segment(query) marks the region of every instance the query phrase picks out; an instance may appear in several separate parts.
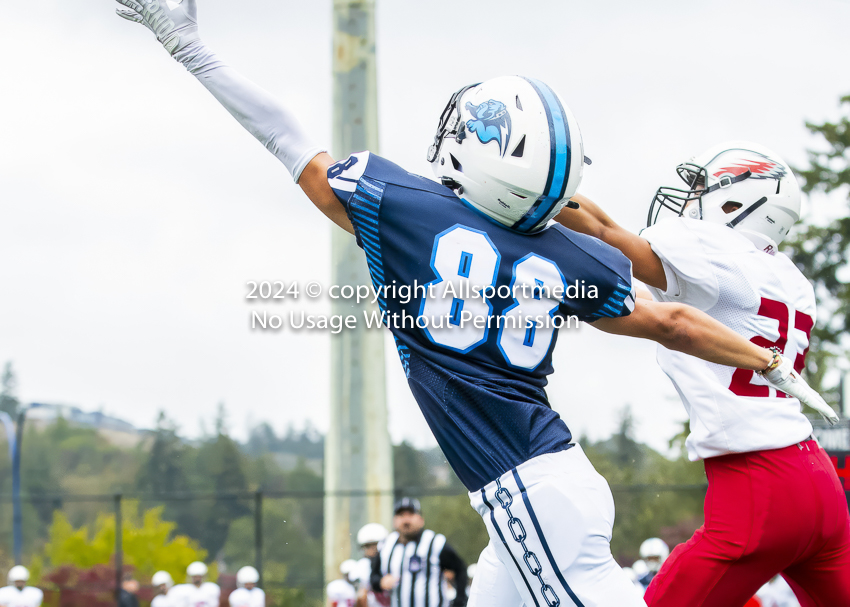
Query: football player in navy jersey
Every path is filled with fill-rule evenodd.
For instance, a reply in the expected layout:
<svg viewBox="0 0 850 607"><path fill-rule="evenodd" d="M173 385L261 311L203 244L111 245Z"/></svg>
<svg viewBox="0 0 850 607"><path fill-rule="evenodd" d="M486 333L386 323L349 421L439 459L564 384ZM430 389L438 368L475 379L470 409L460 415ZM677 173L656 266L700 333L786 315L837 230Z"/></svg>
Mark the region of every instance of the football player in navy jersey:
<svg viewBox="0 0 850 607"><path fill-rule="evenodd" d="M472 505L482 516L492 541L480 558L468 605L476 607L577 605L581 607L645 605L609 551L615 508L607 483L593 468L559 416L550 407L544 389L560 324L577 319L590 322L602 331L645 338L713 362L761 372L772 385L808 400L819 398L783 361L781 354L758 347L691 307L634 300L630 263L621 253L597 240L548 223L577 190L585 161L580 132L573 116L551 88L537 80L509 76L466 87L455 93L444 111L428 158L440 183L412 174L384 159L363 151L337 163L320 147L312 144L292 114L271 96L222 62L198 37L195 0L119 0L121 17L148 26L170 54L193 74L240 123L280 159L316 207L341 228L353 234L364 251L386 324L394 335L411 390L448 461L469 490ZM613 375L630 361L615 358L606 371ZM412 288L414 297L402 297L401 286Z"/></svg>

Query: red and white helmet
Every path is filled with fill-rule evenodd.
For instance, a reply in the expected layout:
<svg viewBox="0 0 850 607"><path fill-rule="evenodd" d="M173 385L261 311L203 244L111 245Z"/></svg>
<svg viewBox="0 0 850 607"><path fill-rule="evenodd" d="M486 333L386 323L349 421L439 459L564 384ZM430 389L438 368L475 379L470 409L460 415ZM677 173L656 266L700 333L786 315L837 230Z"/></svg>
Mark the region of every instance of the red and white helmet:
<svg viewBox="0 0 850 607"><path fill-rule="evenodd" d="M801 195L799 186L790 168L778 155L758 144L740 141L734 141L717 145L677 167L677 172L689 189L666 187L659 188L650 207L647 225L651 226L670 212L677 215L723 224L740 232L754 242L757 247L772 254L801 216Z"/></svg>
<svg viewBox="0 0 850 607"><path fill-rule="evenodd" d="M442 114L433 145L429 148L427 157L436 176L470 206L503 225L521 232L531 233L544 229L548 221L566 205L577 190L581 180L585 159L580 129L570 110L549 86L537 80L516 76L497 78L462 88L453 95Z"/></svg>

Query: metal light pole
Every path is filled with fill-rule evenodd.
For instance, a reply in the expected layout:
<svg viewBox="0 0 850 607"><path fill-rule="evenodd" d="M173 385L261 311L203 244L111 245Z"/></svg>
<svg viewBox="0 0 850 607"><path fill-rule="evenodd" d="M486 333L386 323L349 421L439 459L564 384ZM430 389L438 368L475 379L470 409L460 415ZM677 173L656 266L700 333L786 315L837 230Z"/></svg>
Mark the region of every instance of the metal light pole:
<svg viewBox="0 0 850 607"><path fill-rule="evenodd" d="M23 429L27 408L21 408L16 425L11 418L5 411L0 411L0 421L5 427L9 449L12 471L13 534L13 553L16 566L20 565L22 561L22 514L20 493L21 489L20 466L21 460L21 447L23 435Z"/></svg>
<svg viewBox="0 0 850 607"><path fill-rule="evenodd" d="M324 559L326 579L336 579L340 562L357 554L356 534L360 527L369 522L390 523L392 503L392 454L387 425L385 389L383 334L381 330L367 330L360 321L357 328L332 336L331 367L332 382L330 428L325 443L325 476ZM353 152L367 150L377 152L378 146L374 0L334 0L333 37L334 157L341 160ZM339 230L334 230L332 241L333 284L338 285L372 285L364 256L352 236ZM361 319L364 310L371 310L370 306L343 300L333 300L332 314L354 314ZM366 495L339 495L364 490Z"/></svg>

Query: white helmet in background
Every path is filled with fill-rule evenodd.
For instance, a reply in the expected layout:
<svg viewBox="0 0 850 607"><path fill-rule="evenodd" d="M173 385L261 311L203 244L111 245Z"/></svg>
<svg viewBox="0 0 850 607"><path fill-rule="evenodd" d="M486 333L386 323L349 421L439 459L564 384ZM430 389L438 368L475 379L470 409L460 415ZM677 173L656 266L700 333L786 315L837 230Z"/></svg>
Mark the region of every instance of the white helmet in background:
<svg viewBox="0 0 850 607"><path fill-rule="evenodd" d="M343 576L347 577L354 571L357 566L357 561L351 559L347 559L340 564L340 572Z"/></svg>
<svg viewBox="0 0 850 607"><path fill-rule="evenodd" d="M529 78L511 76L497 78L465 87L454 94L442 114L433 145L429 149L427 158L436 176L470 206L497 222L520 232L533 233L545 228L548 221L566 205L578 189L585 161L581 134L576 120L557 94L545 83Z"/></svg>
<svg viewBox="0 0 850 607"><path fill-rule="evenodd" d="M29 571L24 566L18 565L11 568L8 573L7 578L8 582L10 585L20 581L27 582L30 576Z"/></svg>
<svg viewBox="0 0 850 607"><path fill-rule="evenodd" d="M378 523L368 523L359 530L357 534L357 541L360 546L374 543L378 543L382 541L387 537L388 533L387 529L382 525Z"/></svg>
<svg viewBox="0 0 850 607"><path fill-rule="evenodd" d="M173 579L167 571L157 571L152 577L151 584L155 587L159 587L165 585L169 590L173 585Z"/></svg>
<svg viewBox="0 0 850 607"><path fill-rule="evenodd" d="M645 576L650 570L647 564L644 560L640 559L632 564L631 568L633 572L638 580Z"/></svg>
<svg viewBox="0 0 850 607"><path fill-rule="evenodd" d="M237 582L237 586L241 588L246 584L257 584L259 581L259 573L253 566L244 566L238 570L236 576Z"/></svg>
<svg viewBox="0 0 850 607"><path fill-rule="evenodd" d="M659 571L663 563L669 555L669 547L661 538L649 538L642 543L639 550L641 558L644 560L649 571L655 572Z"/></svg>
<svg viewBox="0 0 850 607"><path fill-rule="evenodd" d="M206 576L208 572L207 566L203 562L197 561L190 564L187 568L186 574L190 577L202 576Z"/></svg>
<svg viewBox="0 0 850 607"><path fill-rule="evenodd" d="M662 211L671 211L677 215L719 223L741 232L760 249L772 254L787 235L791 227L799 220L801 211L801 195L799 186L789 166L776 154L760 145L747 142L725 142L710 149L677 167L677 172L689 189L666 187L659 188L651 205L648 218L649 227L665 215Z"/></svg>

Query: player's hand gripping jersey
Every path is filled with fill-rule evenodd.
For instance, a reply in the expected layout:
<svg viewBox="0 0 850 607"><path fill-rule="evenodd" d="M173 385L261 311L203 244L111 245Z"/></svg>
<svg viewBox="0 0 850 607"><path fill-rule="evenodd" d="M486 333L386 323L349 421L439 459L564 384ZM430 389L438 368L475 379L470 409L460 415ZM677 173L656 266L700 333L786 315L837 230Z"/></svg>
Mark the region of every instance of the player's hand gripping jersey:
<svg viewBox="0 0 850 607"><path fill-rule="evenodd" d="M667 292L650 287L655 299L693 305L757 344L766 347L776 346L792 361L797 372L802 370L816 311L814 292L810 284L789 259L781 253L770 255L759 250L747 238L723 225L685 218L663 220L641 233L662 261L667 279ZM802 413L799 401L771 388L754 372L714 364L658 346L658 362L675 385L689 414L691 433L686 442L690 459L694 460L732 453L782 448L805 440L812 434L812 426Z"/></svg>
<svg viewBox="0 0 850 607"><path fill-rule="evenodd" d="M571 315L585 321L628 315L633 307L630 262L618 251L596 240L555 226L533 235L515 233L468 208L450 189L408 172L382 158L364 151L330 167L327 178L355 227L358 245L364 250L386 324L393 332L412 392L450 464L467 487L473 492L535 456L569 449L570 431L549 405L544 389L560 322ZM475 292L488 286L497 294L486 298ZM409 294L402 286L414 288Z"/></svg>

